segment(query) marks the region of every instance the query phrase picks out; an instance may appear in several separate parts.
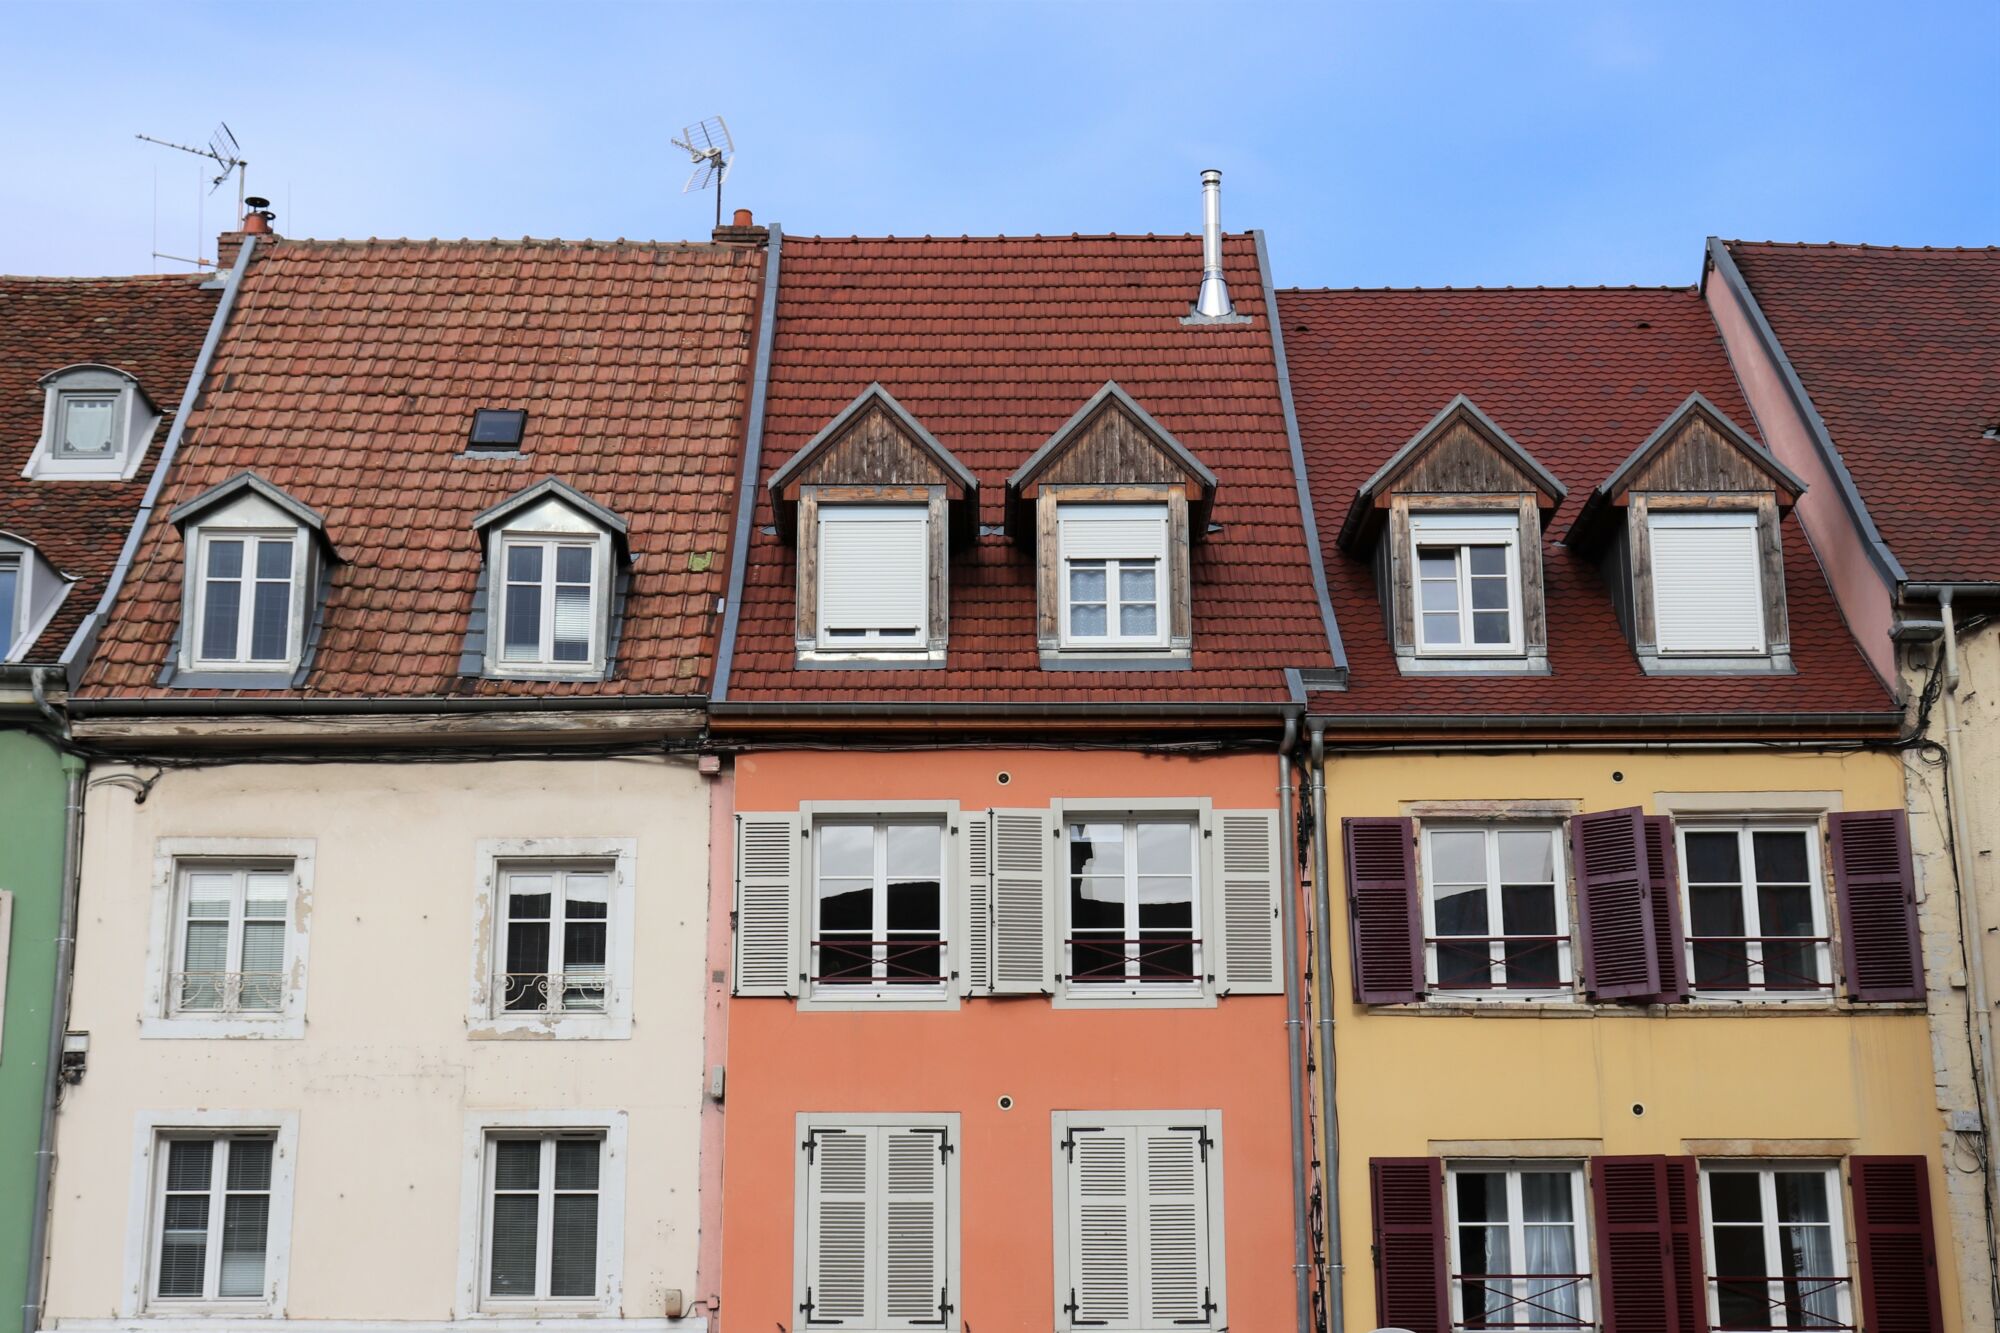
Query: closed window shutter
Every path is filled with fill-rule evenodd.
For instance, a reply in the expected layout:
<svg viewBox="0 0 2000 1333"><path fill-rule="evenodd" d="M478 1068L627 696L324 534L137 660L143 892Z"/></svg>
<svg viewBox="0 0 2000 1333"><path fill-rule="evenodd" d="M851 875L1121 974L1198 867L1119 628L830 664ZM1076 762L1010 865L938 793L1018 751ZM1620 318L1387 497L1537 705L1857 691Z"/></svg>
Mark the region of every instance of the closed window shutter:
<svg viewBox="0 0 2000 1333"><path fill-rule="evenodd" d="M1928 1165L1923 1157L1856 1156L1849 1160L1856 1230L1859 1286L1865 1328L1871 1333L1941 1333L1944 1328L1929 1188Z"/></svg>
<svg viewBox="0 0 2000 1333"><path fill-rule="evenodd" d="M993 857L993 940L992 991L997 994L1042 994L1053 990L1054 926L1052 870L1053 858L1049 811L1044 809L998 810L991 811L991 845Z"/></svg>
<svg viewBox="0 0 2000 1333"><path fill-rule="evenodd" d="M1205 1128L1146 1126L1137 1130L1143 1227L1141 1232L1144 1327L1208 1325L1212 1314Z"/></svg>
<svg viewBox="0 0 2000 1333"><path fill-rule="evenodd" d="M1422 921L1414 859L1414 825L1408 818L1345 818L1343 828L1351 933L1352 967L1355 999L1363 1003L1408 1003L1420 999L1424 991Z"/></svg>
<svg viewBox="0 0 2000 1333"><path fill-rule="evenodd" d="M1680 1003L1688 998L1685 936L1681 909L1676 835L1673 822L1670 816L1644 816L1649 889L1653 916L1655 954L1658 958L1660 990L1651 1000L1660 1003Z"/></svg>
<svg viewBox="0 0 2000 1333"><path fill-rule="evenodd" d="M842 515L830 506L820 509L819 613L822 630L848 629L923 632L927 618L927 510L913 508L907 513L875 509L864 515Z"/></svg>
<svg viewBox="0 0 2000 1333"><path fill-rule="evenodd" d="M1848 995L1858 1001L1924 1000L1926 992L1906 813L1901 810L1832 813L1829 817L1831 857L1843 939Z"/></svg>
<svg viewBox="0 0 2000 1333"><path fill-rule="evenodd" d="M1069 1144L1070 1162L1068 1195L1071 1290L1065 1310L1073 1327L1130 1327L1139 1321L1140 1304L1138 1292L1139 1258L1136 1131L1128 1127L1071 1130Z"/></svg>
<svg viewBox="0 0 2000 1333"><path fill-rule="evenodd" d="M937 1130L886 1128L880 1131L883 1165L882 1214L882 1326L887 1327L937 1327L946 1324L952 1304L948 1288L945 1242L948 1220L946 1208L945 1135Z"/></svg>
<svg viewBox="0 0 2000 1333"><path fill-rule="evenodd" d="M1283 879L1283 864L1276 811L1227 810L1215 815L1220 844L1219 906L1215 914L1222 934L1217 982L1220 991L1241 994L1282 993L1284 976L1280 950L1279 917Z"/></svg>
<svg viewBox="0 0 2000 1333"><path fill-rule="evenodd" d="M881 1249L877 1226L874 1162L879 1144L878 1131L866 1128L816 1129L809 1132L806 1150L809 1154L806 1285L802 1307L806 1326L870 1326L877 1305L871 1257Z"/></svg>
<svg viewBox="0 0 2000 1333"><path fill-rule="evenodd" d="M1763 599L1759 574L1758 535L1754 514L1730 514L1711 516L1654 515L1649 524L1657 645L1662 652L1757 653L1765 649Z"/></svg>
<svg viewBox="0 0 2000 1333"><path fill-rule="evenodd" d="M1166 551L1167 507L1163 505L1119 505L1089 506L1067 505L1059 508L1061 554L1064 559L1163 559Z"/></svg>
<svg viewBox="0 0 2000 1333"><path fill-rule="evenodd" d="M1637 807L1574 816L1570 821L1577 888L1578 913L1583 943L1583 973L1586 993L1593 999L1651 999L1662 991L1643 816Z"/></svg>
<svg viewBox="0 0 2000 1333"><path fill-rule="evenodd" d="M1693 1161L1657 1156L1608 1156L1592 1158L1591 1166L1597 1255L1597 1295L1604 1333L1702 1333L1706 1320L1690 1314L1693 1304L1705 1308L1706 1294L1701 1270L1697 1179Z"/></svg>
<svg viewBox="0 0 2000 1333"><path fill-rule="evenodd" d="M1370 1161L1371 1198L1373 1218L1377 1324L1407 1329L1414 1333L1446 1333L1450 1323L1446 1286L1446 1244L1442 1162L1435 1158L1375 1158Z"/></svg>
<svg viewBox="0 0 2000 1333"><path fill-rule="evenodd" d="M966 886L965 907L966 915L964 952L959 964L962 992L969 995L990 994L992 990L992 963L991 824L985 811L966 814L960 821L963 882Z"/></svg>
<svg viewBox="0 0 2000 1333"><path fill-rule="evenodd" d="M803 850L798 816L780 813L738 814L734 994L745 996L792 996L799 991L798 937L800 864Z"/></svg>

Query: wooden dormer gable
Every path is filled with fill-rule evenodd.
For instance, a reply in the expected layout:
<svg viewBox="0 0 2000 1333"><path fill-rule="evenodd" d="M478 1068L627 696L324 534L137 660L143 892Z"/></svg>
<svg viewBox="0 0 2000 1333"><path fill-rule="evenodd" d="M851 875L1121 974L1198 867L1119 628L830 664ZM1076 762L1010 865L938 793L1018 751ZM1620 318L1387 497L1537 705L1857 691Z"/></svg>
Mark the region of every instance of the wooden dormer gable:
<svg viewBox="0 0 2000 1333"><path fill-rule="evenodd" d="M1555 476L1462 393L1454 398L1359 487L1344 519L1338 540L1343 549L1363 555L1371 548L1398 496L1448 497L1476 502L1482 497L1493 497L1493 507L1500 509L1502 497L1530 497L1544 525L1567 493Z"/></svg>
<svg viewBox="0 0 2000 1333"><path fill-rule="evenodd" d="M780 535L787 540L797 539L796 506L809 490L824 497L858 502L917 499L937 491L948 509L953 540L970 540L976 528L978 479L879 383L870 384L770 478L769 489Z"/></svg>
<svg viewBox="0 0 2000 1333"><path fill-rule="evenodd" d="M1584 550L1597 546L1620 525L1619 510L1629 508L1633 495L1737 497L1753 505L1766 500L1781 514L1789 511L1807 485L1703 395L1693 392L1589 495L1563 539L1566 545Z"/></svg>
<svg viewBox="0 0 2000 1333"><path fill-rule="evenodd" d="M1031 539L1037 531L1036 508L1045 488L1060 489L1075 498L1105 500L1147 498L1135 492L1176 493L1188 508L1188 530L1197 540L1205 531L1217 484L1216 476L1198 457L1149 414L1115 381L1108 381L1014 472L1008 482L1008 526L1017 539Z"/></svg>

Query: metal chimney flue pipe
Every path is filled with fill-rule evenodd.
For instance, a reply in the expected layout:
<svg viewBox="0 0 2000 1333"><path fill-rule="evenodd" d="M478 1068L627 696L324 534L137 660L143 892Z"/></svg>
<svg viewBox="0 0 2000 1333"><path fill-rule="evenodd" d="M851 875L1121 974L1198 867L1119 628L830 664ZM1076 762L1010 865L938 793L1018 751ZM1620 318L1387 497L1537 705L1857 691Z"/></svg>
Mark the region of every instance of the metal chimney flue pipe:
<svg viewBox="0 0 2000 1333"><path fill-rule="evenodd" d="M1202 171L1204 219L1203 236L1203 274L1194 312L1197 317L1208 319L1229 318L1234 312L1223 271L1220 193L1221 172L1215 168Z"/></svg>

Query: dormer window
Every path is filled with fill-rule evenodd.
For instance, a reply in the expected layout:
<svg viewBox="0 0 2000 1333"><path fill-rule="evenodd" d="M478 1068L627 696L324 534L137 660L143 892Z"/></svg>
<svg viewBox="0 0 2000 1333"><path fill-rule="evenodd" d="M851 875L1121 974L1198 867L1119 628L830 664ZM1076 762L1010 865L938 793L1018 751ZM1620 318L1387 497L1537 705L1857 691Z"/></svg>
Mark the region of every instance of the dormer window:
<svg viewBox="0 0 2000 1333"><path fill-rule="evenodd" d="M869 649L920 649L925 646L928 615L930 512L926 504L882 505L826 503L818 506L818 647L837 651Z"/></svg>
<svg viewBox="0 0 2000 1333"><path fill-rule="evenodd" d="M1518 514L1508 513L1413 514L1410 521L1414 573L1417 583L1416 648L1423 655L1520 654L1522 645Z"/></svg>
<svg viewBox="0 0 2000 1333"><path fill-rule="evenodd" d="M112 366L82 363L53 372L40 381L45 397L42 434L21 475L35 480L121 480L133 477L162 416L133 375Z"/></svg>
<svg viewBox="0 0 2000 1333"><path fill-rule="evenodd" d="M484 512L474 522L485 546L485 560L460 670L465 674L524 679L607 679L613 665L620 609L630 560L624 520L551 477Z"/></svg>
<svg viewBox="0 0 2000 1333"><path fill-rule="evenodd" d="M1766 652L1764 599L1759 570L1757 515L1754 511L1651 512L1648 521L1656 643L1661 655L1736 654L1760 655Z"/></svg>
<svg viewBox="0 0 2000 1333"><path fill-rule="evenodd" d="M200 627L194 661L195 667L286 666L296 658L295 578L302 535L298 530L259 532L219 529L203 529L198 544L200 567L197 621Z"/></svg>
<svg viewBox="0 0 2000 1333"><path fill-rule="evenodd" d="M64 600L74 582L51 565L32 543L0 530L0 662L28 659L42 632ZM44 655L54 657L54 648Z"/></svg>
<svg viewBox="0 0 2000 1333"><path fill-rule="evenodd" d="M244 473L177 507L169 517L184 536L186 559L182 622L175 657L162 674L161 683L191 688L281 688L294 683L304 670L322 596L325 574L334 559L320 514L254 473Z"/></svg>
<svg viewBox="0 0 2000 1333"><path fill-rule="evenodd" d="M595 653L597 539L503 533L500 546L504 580L504 628L500 658L507 664L564 668L591 662Z"/></svg>
<svg viewBox="0 0 2000 1333"><path fill-rule="evenodd" d="M1166 647L1168 617L1163 594L1169 523L1167 504L1059 504L1057 514L1062 571L1062 647L1108 647L1154 649Z"/></svg>

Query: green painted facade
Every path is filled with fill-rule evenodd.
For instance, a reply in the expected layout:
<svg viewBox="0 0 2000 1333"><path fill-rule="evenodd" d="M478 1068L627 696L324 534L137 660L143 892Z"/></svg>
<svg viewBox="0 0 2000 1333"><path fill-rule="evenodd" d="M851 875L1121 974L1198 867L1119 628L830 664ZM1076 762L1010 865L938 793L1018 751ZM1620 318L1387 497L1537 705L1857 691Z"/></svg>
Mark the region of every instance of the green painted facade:
<svg viewBox="0 0 2000 1333"><path fill-rule="evenodd" d="M0 888L13 896L11 932L0 942L7 959L4 1006L0 1013L0 1318L15 1323L27 1297L25 1286L47 1047L53 995L61 890L65 789L64 757L42 739L19 730L0 730Z"/></svg>

